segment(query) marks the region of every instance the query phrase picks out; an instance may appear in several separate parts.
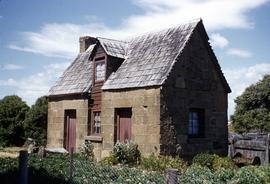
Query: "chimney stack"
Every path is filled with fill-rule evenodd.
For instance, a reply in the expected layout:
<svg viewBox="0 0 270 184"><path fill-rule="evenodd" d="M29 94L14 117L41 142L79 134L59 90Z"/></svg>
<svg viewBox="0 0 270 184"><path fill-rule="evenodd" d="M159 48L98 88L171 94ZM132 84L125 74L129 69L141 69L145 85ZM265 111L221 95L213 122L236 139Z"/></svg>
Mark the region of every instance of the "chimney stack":
<svg viewBox="0 0 270 184"><path fill-rule="evenodd" d="M88 36L83 36L79 38L80 48L80 53L85 52L88 48L89 46L95 44L96 42L96 38Z"/></svg>

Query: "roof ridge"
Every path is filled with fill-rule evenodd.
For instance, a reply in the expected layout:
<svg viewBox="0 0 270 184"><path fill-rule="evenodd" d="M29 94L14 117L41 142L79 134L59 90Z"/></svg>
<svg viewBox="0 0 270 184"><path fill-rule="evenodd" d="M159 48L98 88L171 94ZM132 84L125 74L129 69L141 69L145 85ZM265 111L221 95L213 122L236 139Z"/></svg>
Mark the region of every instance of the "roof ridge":
<svg viewBox="0 0 270 184"><path fill-rule="evenodd" d="M193 20L180 23L166 28L162 28L158 30L153 30L149 31L133 36L126 39L128 43L132 42L130 41L139 37L147 36L151 34L157 34L168 31L170 29L174 29L192 24L196 23L197 24L201 21L203 20L200 18L195 18L197 19L193 19Z"/></svg>
<svg viewBox="0 0 270 184"><path fill-rule="evenodd" d="M128 43L127 41L122 40L118 40L109 38L101 37L96 37L99 41L99 39L103 39L111 41L115 41L119 42Z"/></svg>

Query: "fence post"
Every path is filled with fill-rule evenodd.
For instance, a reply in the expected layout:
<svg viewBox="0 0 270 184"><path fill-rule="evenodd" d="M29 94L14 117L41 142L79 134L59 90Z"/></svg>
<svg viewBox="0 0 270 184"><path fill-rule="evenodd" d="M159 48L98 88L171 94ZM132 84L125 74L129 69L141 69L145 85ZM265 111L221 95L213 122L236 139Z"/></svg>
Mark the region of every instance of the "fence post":
<svg viewBox="0 0 270 184"><path fill-rule="evenodd" d="M25 151L20 151L19 156L19 184L27 184L28 182L28 152L24 150Z"/></svg>
<svg viewBox="0 0 270 184"><path fill-rule="evenodd" d="M71 148L70 153L70 170L69 183L72 184L73 182L73 154L74 148Z"/></svg>
<svg viewBox="0 0 270 184"><path fill-rule="evenodd" d="M165 180L166 184L177 184L178 182L179 171L176 169L166 169L165 171L165 175L166 179Z"/></svg>
<svg viewBox="0 0 270 184"><path fill-rule="evenodd" d="M269 133L267 134L266 143L265 157L265 161L264 165L270 164L269 163L269 148L270 134Z"/></svg>

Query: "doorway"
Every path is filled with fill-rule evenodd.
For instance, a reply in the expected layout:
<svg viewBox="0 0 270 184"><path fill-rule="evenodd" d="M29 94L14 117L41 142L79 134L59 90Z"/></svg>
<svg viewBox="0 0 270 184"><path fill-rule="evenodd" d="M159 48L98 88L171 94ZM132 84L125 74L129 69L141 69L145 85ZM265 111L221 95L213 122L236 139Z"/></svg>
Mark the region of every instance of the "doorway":
<svg viewBox="0 0 270 184"><path fill-rule="evenodd" d="M64 132L64 148L70 153L74 152L76 147L76 110L65 110L65 115Z"/></svg>
<svg viewBox="0 0 270 184"><path fill-rule="evenodd" d="M116 114L116 123L115 132L116 138L115 136L115 141L123 142L127 140L131 140L131 122L132 112L132 108L118 108L115 110Z"/></svg>

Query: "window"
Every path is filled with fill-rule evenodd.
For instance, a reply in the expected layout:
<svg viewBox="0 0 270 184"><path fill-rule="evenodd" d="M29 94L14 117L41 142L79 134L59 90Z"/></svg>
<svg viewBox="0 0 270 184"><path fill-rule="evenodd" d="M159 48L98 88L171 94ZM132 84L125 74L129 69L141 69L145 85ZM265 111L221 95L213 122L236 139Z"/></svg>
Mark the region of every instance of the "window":
<svg viewBox="0 0 270 184"><path fill-rule="evenodd" d="M98 112L94 112L94 119L93 130L93 134L100 134L101 132L101 121L100 114L102 113Z"/></svg>
<svg viewBox="0 0 270 184"><path fill-rule="evenodd" d="M189 122L188 133L189 137L203 137L204 135L204 110L202 109L190 109L189 114Z"/></svg>
<svg viewBox="0 0 270 184"><path fill-rule="evenodd" d="M96 58L95 61L95 81L101 81L105 80L105 57L100 57L102 58Z"/></svg>

